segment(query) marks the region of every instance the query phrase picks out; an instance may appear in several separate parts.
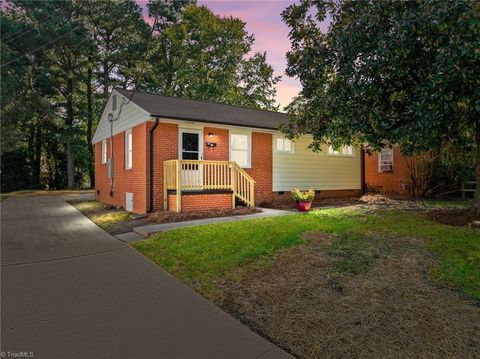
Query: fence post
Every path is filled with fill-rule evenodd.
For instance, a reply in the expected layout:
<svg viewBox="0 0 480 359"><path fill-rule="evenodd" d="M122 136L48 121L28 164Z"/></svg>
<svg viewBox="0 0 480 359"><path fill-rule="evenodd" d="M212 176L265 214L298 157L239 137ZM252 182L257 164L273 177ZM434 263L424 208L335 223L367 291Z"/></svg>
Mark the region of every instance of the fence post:
<svg viewBox="0 0 480 359"><path fill-rule="evenodd" d="M231 174L231 181L232 199L232 209L235 209L236 194L236 179L237 177L236 170L235 166L233 162L230 162Z"/></svg>
<svg viewBox="0 0 480 359"><path fill-rule="evenodd" d="M167 166L164 160L163 167L163 210L165 211L169 209L167 207L168 203L168 198L167 179Z"/></svg>
<svg viewBox="0 0 480 359"><path fill-rule="evenodd" d="M182 165L180 160L176 160L176 174L177 172L176 181L176 210L177 212L181 212L181 197L182 193L181 188L181 177Z"/></svg>

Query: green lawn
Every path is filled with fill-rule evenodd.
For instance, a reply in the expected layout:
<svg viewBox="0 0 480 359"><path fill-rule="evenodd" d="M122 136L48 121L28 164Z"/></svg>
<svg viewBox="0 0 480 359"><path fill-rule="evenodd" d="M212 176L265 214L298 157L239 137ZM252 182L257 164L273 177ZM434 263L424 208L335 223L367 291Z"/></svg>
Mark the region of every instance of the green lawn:
<svg viewBox="0 0 480 359"><path fill-rule="evenodd" d="M184 282L197 288L202 294L209 296L213 295L216 280L223 278L233 279L247 264L267 265L280 249L303 244L302 233L309 231L320 231L340 234L348 232L350 238L360 238L384 234L390 238L411 236L423 238L428 249L435 253L438 259L438 266L431 268L430 273L433 279L440 283L459 290L472 297L480 299L480 230L443 225L427 220L422 213L410 211L378 211L371 215L351 208L315 210L305 215L294 215L181 229L163 233L154 236L147 240L135 243L134 247ZM337 248L342 251L349 250L362 254L362 241L350 241L342 245L342 241L332 244L333 251ZM357 266L362 266L369 256L359 257L351 263L341 260L339 265L346 266L346 271L355 272ZM375 251L370 241L365 251ZM380 240L377 245L383 245Z"/></svg>

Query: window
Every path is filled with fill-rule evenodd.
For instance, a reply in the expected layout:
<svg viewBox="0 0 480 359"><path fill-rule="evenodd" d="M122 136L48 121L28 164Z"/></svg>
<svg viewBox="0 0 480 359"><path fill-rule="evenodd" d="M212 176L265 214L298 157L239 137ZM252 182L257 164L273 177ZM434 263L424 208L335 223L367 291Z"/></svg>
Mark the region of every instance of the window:
<svg viewBox="0 0 480 359"><path fill-rule="evenodd" d="M281 137L276 137L275 140L275 150L276 152L280 152L293 153L293 144L291 140Z"/></svg>
<svg viewBox="0 0 480 359"><path fill-rule="evenodd" d="M115 111L117 107L117 96L118 95L114 94L112 96L112 111Z"/></svg>
<svg viewBox="0 0 480 359"><path fill-rule="evenodd" d="M335 150L332 146L328 146L328 153L329 155L340 156L353 156L354 152L353 151L353 146L345 146L339 151L340 150Z"/></svg>
<svg viewBox="0 0 480 359"><path fill-rule="evenodd" d="M247 168L251 167L251 153L250 138L250 134L238 134L232 133L230 137L230 160L236 162L241 167L247 167Z"/></svg>
<svg viewBox="0 0 480 359"><path fill-rule="evenodd" d="M379 154L378 158L379 162L379 172L392 172L393 170L393 149L389 148L383 148Z"/></svg>
<svg viewBox="0 0 480 359"><path fill-rule="evenodd" d="M132 167L132 129L125 131L125 169L131 169Z"/></svg>
<svg viewBox="0 0 480 359"><path fill-rule="evenodd" d="M102 141L101 148L101 163L104 164L107 162L107 141L106 139Z"/></svg>

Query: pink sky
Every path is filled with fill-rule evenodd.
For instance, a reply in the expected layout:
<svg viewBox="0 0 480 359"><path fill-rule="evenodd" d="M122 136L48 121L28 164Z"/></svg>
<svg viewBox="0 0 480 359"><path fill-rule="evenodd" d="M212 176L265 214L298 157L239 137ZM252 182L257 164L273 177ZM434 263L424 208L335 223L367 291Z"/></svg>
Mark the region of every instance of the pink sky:
<svg viewBox="0 0 480 359"><path fill-rule="evenodd" d="M260 0L254 1L238 1L232 0L228 1L204 0L198 0L198 5L205 5L216 14L223 16L232 16L243 20L246 24L246 30L251 34L255 34L255 40L252 51L257 52L262 52L266 51L268 61L274 68L276 75L281 75L282 79L277 85L277 101L282 107L287 105L293 97L297 95L301 88L299 81L285 76L286 60L285 56L290 47L290 42L288 38L289 29L282 21L280 14L286 7L294 2L285 0L267 1ZM142 7L146 7L147 0L136 0Z"/></svg>

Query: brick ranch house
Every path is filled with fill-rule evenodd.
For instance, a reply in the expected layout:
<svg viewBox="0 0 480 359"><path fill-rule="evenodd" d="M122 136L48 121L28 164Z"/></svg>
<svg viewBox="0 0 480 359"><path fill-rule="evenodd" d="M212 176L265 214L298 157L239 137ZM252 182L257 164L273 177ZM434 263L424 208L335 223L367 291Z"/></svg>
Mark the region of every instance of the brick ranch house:
<svg viewBox="0 0 480 359"><path fill-rule="evenodd" d="M142 214L157 210L185 211L206 210L214 208L231 208L240 202L250 206L279 201L291 201L289 193L293 188L307 189L312 187L319 192L317 197L341 197L362 195L362 150L348 146L337 152L329 147L316 154L307 148L311 141L310 136L304 136L293 142L283 137L278 127L288 120L283 113L157 95L138 91L133 94L128 90L114 89L108 100L93 139L95 151L95 187L97 200L110 204L121 206L132 212Z"/></svg>

